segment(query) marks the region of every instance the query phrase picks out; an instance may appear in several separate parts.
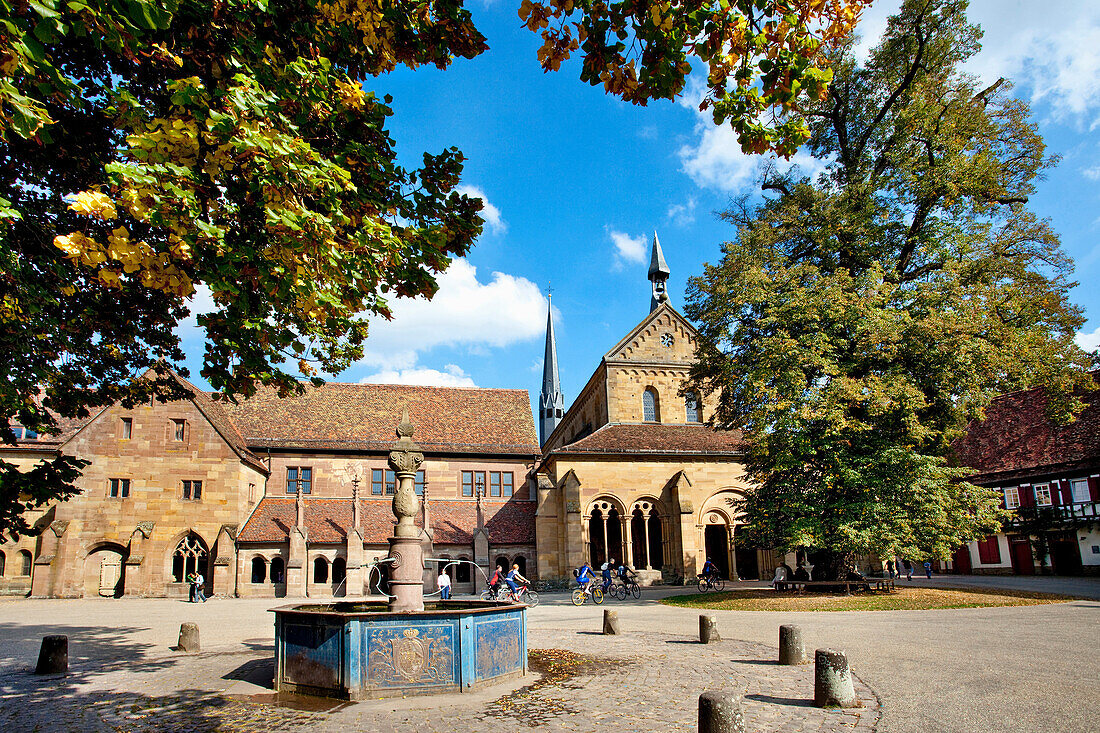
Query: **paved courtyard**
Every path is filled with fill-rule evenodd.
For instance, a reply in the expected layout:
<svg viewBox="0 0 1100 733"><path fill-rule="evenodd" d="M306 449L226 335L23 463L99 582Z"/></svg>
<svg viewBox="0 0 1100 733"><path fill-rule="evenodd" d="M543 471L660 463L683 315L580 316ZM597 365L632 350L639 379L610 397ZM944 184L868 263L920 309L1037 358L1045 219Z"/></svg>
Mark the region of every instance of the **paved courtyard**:
<svg viewBox="0 0 1100 733"><path fill-rule="evenodd" d="M270 689L272 617L266 610L285 601L215 599L201 606L163 599L53 601L0 601L0 731L42 730L145 731L261 730L468 731L522 729L593 731L605 724L632 731L695 731L696 701L703 689L730 688L743 694L749 731L1094 731L1100 710L1095 692L1100 673L1100 603L1086 600L1059 605L915 612L813 613L716 612L724 642L706 647L696 643L698 612L658 605L652 598L675 591L646 591L641 602L604 604L619 611L625 635L611 638L599 635L602 609L589 605L575 609L562 594L547 594L543 604L530 612L530 646L534 649L563 649L585 655L575 674L540 679L534 673L517 693L509 687L464 695L357 703L277 704ZM848 650L864 707L849 711L824 711L812 707L812 667L791 668L774 665L779 623L801 623L809 647L828 646ZM30 676L42 635L69 634L72 673L63 679ZM197 621L202 632L202 654L172 653L181 621Z"/></svg>

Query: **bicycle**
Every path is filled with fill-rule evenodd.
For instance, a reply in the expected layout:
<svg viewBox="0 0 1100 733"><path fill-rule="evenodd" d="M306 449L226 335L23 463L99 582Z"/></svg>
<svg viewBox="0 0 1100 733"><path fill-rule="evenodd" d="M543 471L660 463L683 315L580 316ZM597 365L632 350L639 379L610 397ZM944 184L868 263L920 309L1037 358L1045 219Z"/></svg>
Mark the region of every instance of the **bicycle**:
<svg viewBox="0 0 1100 733"><path fill-rule="evenodd" d="M640 587L636 581L632 579L620 579L618 583L613 583L609 590L608 594L620 601L625 600L630 596L636 599L640 598Z"/></svg>
<svg viewBox="0 0 1100 733"><path fill-rule="evenodd" d="M484 591L480 596L482 600L491 601L512 601L518 603L523 603L533 608L539 604L539 597L537 592L530 590L529 586L524 585L520 587L519 595L514 594L506 585L503 585L494 593L491 588Z"/></svg>
<svg viewBox="0 0 1100 733"><path fill-rule="evenodd" d="M602 604L604 597L601 587L593 586L590 591L586 590L582 587L578 587L574 589L571 595L571 601L576 607L581 605L590 598L597 605Z"/></svg>
<svg viewBox="0 0 1100 733"><path fill-rule="evenodd" d="M704 576L700 575L697 586L699 592L706 592L711 590L718 591L723 591L725 581L721 578L715 575L708 575Z"/></svg>

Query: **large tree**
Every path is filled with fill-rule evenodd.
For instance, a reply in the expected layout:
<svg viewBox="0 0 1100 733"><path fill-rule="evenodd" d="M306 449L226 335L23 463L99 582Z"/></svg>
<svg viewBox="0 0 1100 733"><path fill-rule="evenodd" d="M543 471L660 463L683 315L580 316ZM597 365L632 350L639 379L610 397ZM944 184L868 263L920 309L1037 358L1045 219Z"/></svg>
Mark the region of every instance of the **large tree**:
<svg viewBox="0 0 1100 733"><path fill-rule="evenodd" d="M690 282L686 312L700 324L702 336L692 377L697 387L717 395L716 425L745 431L752 491L741 504L752 538L775 547L824 549L828 574L841 573L856 553L945 558L961 543L996 530L1002 517L996 492L964 481L971 469L951 464L951 443L999 392L1040 385L1051 393L1051 419L1066 421L1081 407L1079 390L1092 386L1084 372L1088 359L1072 341L1083 314L1068 301L1072 267L1049 224L1027 209L1036 181L1057 161L1046 153L1025 103L1011 96L1005 80L984 87L959 67L979 49L980 30L965 20L966 3L958 0L906 0L865 63L857 61L850 41L830 59L835 76L825 99L808 113L812 130L808 148L825 170L814 178L768 171L763 177L763 201L739 200L722 216L736 227L736 239L723 245L723 258Z"/></svg>
<svg viewBox="0 0 1100 733"><path fill-rule="evenodd" d="M481 230L480 202L457 194L463 158L455 148L426 155L416 171L398 165L386 124L390 102L363 90L360 80L388 73L398 65L447 67L456 57L474 57L488 48L461 0L0 0L0 362L0 439L12 444L9 419L43 434L102 405L179 395L169 370L183 359L174 330L198 285L209 289L215 308L197 319L207 338L201 375L225 395L248 394L260 383L298 390L297 376L339 372L361 354L369 315L389 316L388 296L430 297L451 257L464 254ZM809 134L801 111L823 94L831 73L824 67L825 49L852 28L866 0L748 0L666 3L524 0L518 10L527 27L544 38L537 58L548 71L579 50L582 79L636 104L679 96L693 59L708 71L707 106L739 132L744 148L790 154ZM22 528L21 510L70 493L80 462L65 456L20 476L11 463L0 461L0 528Z"/></svg>

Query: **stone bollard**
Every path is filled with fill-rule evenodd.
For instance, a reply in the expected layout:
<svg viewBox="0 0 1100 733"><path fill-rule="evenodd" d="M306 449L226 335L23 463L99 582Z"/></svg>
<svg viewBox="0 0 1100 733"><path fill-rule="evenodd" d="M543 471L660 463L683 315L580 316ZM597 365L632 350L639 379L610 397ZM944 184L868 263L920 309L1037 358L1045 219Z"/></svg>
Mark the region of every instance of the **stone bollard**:
<svg viewBox="0 0 1100 733"><path fill-rule="evenodd" d="M844 652L830 649L817 649L815 656L815 681L814 702L817 707L834 707L849 708L859 705L855 694L848 661Z"/></svg>
<svg viewBox="0 0 1100 733"><path fill-rule="evenodd" d="M68 638L64 635L48 635L43 638L37 663L34 673L38 675L55 674L66 674L68 670Z"/></svg>
<svg viewBox="0 0 1100 733"><path fill-rule="evenodd" d="M717 620L715 616L701 615L699 617L699 633L700 643L705 644L722 641L717 628Z"/></svg>
<svg viewBox="0 0 1100 733"><path fill-rule="evenodd" d="M190 622L186 622L181 624L178 644L176 650L186 652L196 652L200 651L200 643L199 630L197 624Z"/></svg>
<svg viewBox="0 0 1100 733"><path fill-rule="evenodd" d="M603 632L604 635L616 635L620 634L620 626L617 611L604 609Z"/></svg>
<svg viewBox="0 0 1100 733"><path fill-rule="evenodd" d="M803 640L801 628L795 625L781 625L779 631L779 665L802 665L810 662Z"/></svg>
<svg viewBox="0 0 1100 733"><path fill-rule="evenodd" d="M699 698L699 708L698 733L745 733L745 722L738 695L732 692L724 691L709 691L701 694Z"/></svg>

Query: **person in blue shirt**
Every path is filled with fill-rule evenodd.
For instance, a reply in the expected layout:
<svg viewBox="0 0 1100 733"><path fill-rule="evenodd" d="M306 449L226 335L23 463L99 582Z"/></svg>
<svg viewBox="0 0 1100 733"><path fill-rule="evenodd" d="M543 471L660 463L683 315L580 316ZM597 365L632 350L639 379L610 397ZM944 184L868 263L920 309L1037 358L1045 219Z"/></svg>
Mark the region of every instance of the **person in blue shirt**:
<svg viewBox="0 0 1100 733"><path fill-rule="evenodd" d="M514 597L519 600L519 592L518 583L529 584L530 581L520 573L518 564L513 564L511 569L504 578L504 582L508 585L511 590Z"/></svg>
<svg viewBox="0 0 1100 733"><path fill-rule="evenodd" d="M707 558L702 570L702 577L717 578L718 576L718 567L708 558Z"/></svg>
<svg viewBox="0 0 1100 733"><path fill-rule="evenodd" d="M612 574L615 567L615 559L611 558L601 566L602 578L603 579L602 586L602 591L606 594L612 583Z"/></svg>
<svg viewBox="0 0 1100 733"><path fill-rule="evenodd" d="M576 579L577 583L583 587L586 592L590 590L591 584L594 580L594 573L589 564L586 561L577 571Z"/></svg>

